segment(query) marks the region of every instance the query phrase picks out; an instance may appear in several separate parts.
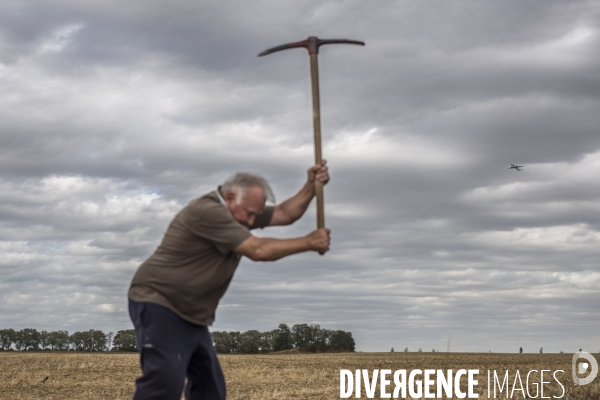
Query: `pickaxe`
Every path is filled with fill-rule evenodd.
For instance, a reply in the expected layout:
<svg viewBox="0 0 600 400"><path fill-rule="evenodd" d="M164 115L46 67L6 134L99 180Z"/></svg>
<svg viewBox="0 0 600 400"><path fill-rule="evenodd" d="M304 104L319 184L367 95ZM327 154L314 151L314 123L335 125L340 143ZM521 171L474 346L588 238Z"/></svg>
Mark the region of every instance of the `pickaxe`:
<svg viewBox="0 0 600 400"><path fill-rule="evenodd" d="M258 57L270 54L275 52L292 48L303 47L307 49L310 57L311 77L313 108L313 118L315 151L315 164L320 165L322 160L321 141L320 106L319 93L318 62L318 50L321 45L330 44L352 44L365 46L365 42L341 39L331 39L327 40L319 39L311 35L307 40L286 44L268 49L259 54ZM315 180L315 191L317 199L317 228L324 228L325 224L324 217L324 205L323 186L321 182Z"/></svg>

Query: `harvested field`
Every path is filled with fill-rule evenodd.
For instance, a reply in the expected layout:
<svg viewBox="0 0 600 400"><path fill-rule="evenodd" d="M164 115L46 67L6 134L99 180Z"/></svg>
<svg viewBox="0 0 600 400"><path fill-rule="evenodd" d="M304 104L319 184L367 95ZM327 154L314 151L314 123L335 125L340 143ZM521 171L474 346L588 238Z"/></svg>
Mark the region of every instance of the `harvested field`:
<svg viewBox="0 0 600 400"><path fill-rule="evenodd" d="M226 355L220 356L228 387L228 398L234 400L283 399L340 399L340 369L368 369L370 374L375 369L405 369L409 372L413 369L480 369L477 388L481 398L487 398L487 370L496 370L500 377L509 371L509 382L511 386L518 369L524 385L527 373L531 370L565 370L557 375L565 390L564 399L600 399L600 377L596 378L591 384L579 387L573 385L571 375L571 354L505 354L475 353L345 353L341 354L283 354L261 355ZM6 352L0 354L0 400L33 399L80 400L91 399L130 399L134 389L134 380L140 374L137 354L28 353ZM550 374L545 377L544 396L560 396L563 390ZM540 382L539 374L532 373L529 380ZM388 376L392 381L387 393L393 392L393 378ZM512 398L524 398L517 390ZM505 391L498 398L508 398ZM461 389L466 392L466 379ZM363 390L361 398L368 398ZM378 389L374 398L380 398Z"/></svg>

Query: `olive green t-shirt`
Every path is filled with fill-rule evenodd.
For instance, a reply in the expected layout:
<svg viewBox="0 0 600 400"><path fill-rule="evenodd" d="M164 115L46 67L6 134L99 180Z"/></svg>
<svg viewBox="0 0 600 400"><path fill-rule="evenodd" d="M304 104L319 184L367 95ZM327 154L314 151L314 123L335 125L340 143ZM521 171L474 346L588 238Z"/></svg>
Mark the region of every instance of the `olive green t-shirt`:
<svg viewBox="0 0 600 400"><path fill-rule="evenodd" d="M185 320L198 325L211 325L215 318L215 311L219 301L228 287L241 257L232 250L251 236L249 229L236 221L229 210L219 199L215 191L192 201L176 216L169 226L159 247L139 268L133 278L128 294L129 299L138 302L149 302L163 306L173 311ZM267 205L261 214L257 216L251 229L268 226L273 214L273 207Z"/></svg>

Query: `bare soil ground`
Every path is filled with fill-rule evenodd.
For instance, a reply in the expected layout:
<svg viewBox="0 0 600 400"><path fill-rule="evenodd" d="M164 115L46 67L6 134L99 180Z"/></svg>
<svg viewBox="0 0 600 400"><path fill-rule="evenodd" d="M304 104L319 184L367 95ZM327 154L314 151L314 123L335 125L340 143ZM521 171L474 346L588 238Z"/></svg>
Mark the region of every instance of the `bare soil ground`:
<svg viewBox="0 0 600 400"><path fill-rule="evenodd" d="M479 369L478 382L479 398L487 398L487 370L496 370L499 376L504 376L505 370L509 371L509 382L511 386L518 369L524 385L527 373L531 370L565 370L557 375L565 388L564 395L560 398L575 400L582 399L600 399L600 376L587 386L573 386L571 374L571 354L500 354L478 353L343 353L339 354L282 354L260 355L226 355L220 356L228 387L228 399L236 400L283 399L340 399L340 369L368 369L371 374L374 369L405 369L409 371L413 369ZM130 399L133 393L135 379L140 373L137 354L32 353L0 352L0 400L30 399L69 400L108 399ZM544 397L560 396L564 391L548 373L543 380L552 382L545 384ZM539 374L533 373L530 378L539 381ZM518 390L512 398L524 398ZM505 393L495 398L509 398ZM373 398L381 398L378 390ZM363 386L362 398L367 398ZM467 391L465 379L463 390Z"/></svg>

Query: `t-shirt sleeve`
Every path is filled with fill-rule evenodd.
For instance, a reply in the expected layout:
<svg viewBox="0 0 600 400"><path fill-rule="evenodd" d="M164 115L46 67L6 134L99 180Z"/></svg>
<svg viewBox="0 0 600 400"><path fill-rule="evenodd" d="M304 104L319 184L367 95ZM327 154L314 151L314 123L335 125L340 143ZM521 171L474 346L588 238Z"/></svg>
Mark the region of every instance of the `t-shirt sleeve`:
<svg viewBox="0 0 600 400"><path fill-rule="evenodd" d="M250 229L263 228L269 225L273 216L274 208L273 206L265 206L262 212L256 216L255 220L253 224Z"/></svg>
<svg viewBox="0 0 600 400"><path fill-rule="evenodd" d="M251 235L248 229L236 221L227 209L220 205L216 205L211 207L207 207L189 222L188 227L192 233L204 239L214 245L220 253L226 254L232 251Z"/></svg>

